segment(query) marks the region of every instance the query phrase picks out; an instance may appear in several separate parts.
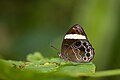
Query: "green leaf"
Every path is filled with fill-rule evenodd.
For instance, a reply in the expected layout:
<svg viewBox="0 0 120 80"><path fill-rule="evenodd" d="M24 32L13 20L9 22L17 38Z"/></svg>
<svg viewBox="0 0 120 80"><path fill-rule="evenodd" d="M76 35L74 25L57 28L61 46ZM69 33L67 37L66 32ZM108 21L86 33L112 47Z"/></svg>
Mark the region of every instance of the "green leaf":
<svg viewBox="0 0 120 80"><path fill-rule="evenodd" d="M29 54L27 57L27 61L38 61L42 59L44 59L44 58L41 54L40 52L36 52L33 54Z"/></svg>
<svg viewBox="0 0 120 80"><path fill-rule="evenodd" d="M65 76L74 77L85 76L89 76L95 73L95 66L92 62L90 63L78 63L67 61L65 61L59 58L53 58L49 59L42 57L42 55L40 53L36 52L33 54L29 54L27 57L28 62L27 60L27 62L21 61L5 60L0 60L1 66L0 64L2 71L0 73L0 77L3 76L6 78L6 76L9 80L10 78L8 77L11 77L11 80L12 80L16 77L15 76L10 76L13 75L17 75L21 76L18 78L21 79L24 77L26 79L25 75L26 76L28 77L26 78L32 78L29 75L39 74L38 78L41 74L41 76L46 76L46 79L52 77L50 76L63 77L67 77ZM7 69L7 74L6 72Z"/></svg>
<svg viewBox="0 0 120 80"><path fill-rule="evenodd" d="M66 78L64 79L73 78L79 78L80 76L93 77L102 77L107 76L120 75L120 69L112 70L107 71L95 72L95 66L92 62L88 63L78 63L67 61L65 61L59 58L53 58L49 59L42 57L42 55L41 54L37 52L38 53L28 55L27 59L29 60L27 62L21 61L6 60L2 60L1 58L0 63L0 79L3 80L39 80L39 79L43 80L58 79L63 78L61 79Z"/></svg>
<svg viewBox="0 0 120 80"><path fill-rule="evenodd" d="M75 77L83 76L87 76L91 75L95 73L95 65L92 63L86 63L86 64L72 65L64 66L59 69L59 72L62 73Z"/></svg>

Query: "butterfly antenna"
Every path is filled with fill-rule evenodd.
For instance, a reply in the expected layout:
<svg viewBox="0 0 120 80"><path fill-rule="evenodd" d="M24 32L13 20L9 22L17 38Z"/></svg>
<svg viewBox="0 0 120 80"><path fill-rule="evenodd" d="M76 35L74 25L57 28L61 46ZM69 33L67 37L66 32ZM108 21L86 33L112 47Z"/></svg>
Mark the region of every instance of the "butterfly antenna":
<svg viewBox="0 0 120 80"><path fill-rule="evenodd" d="M59 48L57 48L52 45L50 45L51 47L58 51L57 53L60 57L60 53L58 49Z"/></svg>
<svg viewBox="0 0 120 80"><path fill-rule="evenodd" d="M59 51L59 49L54 46L53 46L52 42L50 42L50 46L56 50Z"/></svg>
<svg viewBox="0 0 120 80"><path fill-rule="evenodd" d="M52 45L51 46L51 47L58 51L58 49Z"/></svg>

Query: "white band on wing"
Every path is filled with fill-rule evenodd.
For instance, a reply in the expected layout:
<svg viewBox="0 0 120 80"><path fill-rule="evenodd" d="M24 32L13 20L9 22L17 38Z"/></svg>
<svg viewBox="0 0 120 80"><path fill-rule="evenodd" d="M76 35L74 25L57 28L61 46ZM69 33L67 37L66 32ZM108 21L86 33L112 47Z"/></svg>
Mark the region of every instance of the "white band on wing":
<svg viewBox="0 0 120 80"><path fill-rule="evenodd" d="M86 36L78 34L66 34L64 38L65 39L86 39Z"/></svg>

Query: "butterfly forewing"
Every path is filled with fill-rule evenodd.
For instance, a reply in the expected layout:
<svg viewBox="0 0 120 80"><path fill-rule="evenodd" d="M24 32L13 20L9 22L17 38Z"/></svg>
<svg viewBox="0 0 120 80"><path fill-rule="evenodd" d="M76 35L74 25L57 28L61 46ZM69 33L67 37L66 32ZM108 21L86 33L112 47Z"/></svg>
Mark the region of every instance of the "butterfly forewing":
<svg viewBox="0 0 120 80"><path fill-rule="evenodd" d="M89 42L85 32L81 26L77 24L75 24L70 30L69 29L67 33L66 33L62 43L61 50L61 52L59 56L63 59L66 60L77 62L89 62L93 59L94 55L94 50Z"/></svg>

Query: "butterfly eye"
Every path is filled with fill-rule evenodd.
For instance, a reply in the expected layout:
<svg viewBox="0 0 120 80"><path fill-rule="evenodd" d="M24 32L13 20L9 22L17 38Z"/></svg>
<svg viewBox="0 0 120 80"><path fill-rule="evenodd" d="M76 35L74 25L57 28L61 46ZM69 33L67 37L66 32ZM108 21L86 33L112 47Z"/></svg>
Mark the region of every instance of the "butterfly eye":
<svg viewBox="0 0 120 80"><path fill-rule="evenodd" d="M76 42L75 44L76 46L80 46L81 44L81 42Z"/></svg>

